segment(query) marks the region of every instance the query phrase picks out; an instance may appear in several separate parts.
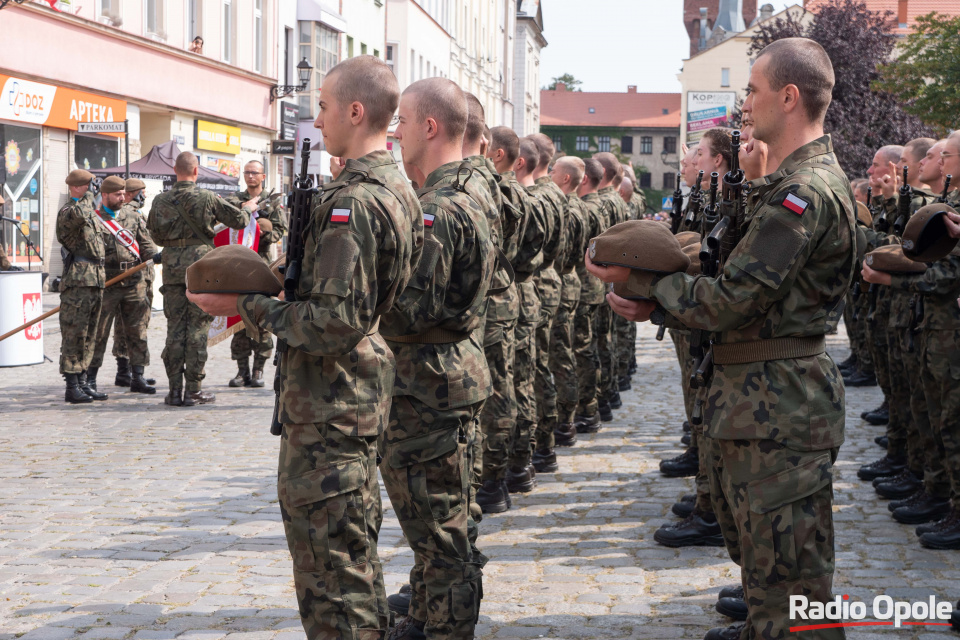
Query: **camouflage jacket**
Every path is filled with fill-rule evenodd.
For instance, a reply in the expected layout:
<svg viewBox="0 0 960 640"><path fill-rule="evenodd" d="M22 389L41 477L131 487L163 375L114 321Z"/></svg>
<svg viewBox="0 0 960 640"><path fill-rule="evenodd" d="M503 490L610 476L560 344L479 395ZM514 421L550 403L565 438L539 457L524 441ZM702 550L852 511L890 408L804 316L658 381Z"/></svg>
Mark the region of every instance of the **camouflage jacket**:
<svg viewBox="0 0 960 640"><path fill-rule="evenodd" d="M924 330L960 330L960 308L957 303L960 296L960 247L946 257L930 265L924 273L910 276L900 275L892 275L892 287L895 292L903 292L907 295L920 293L923 297L923 319L920 325Z"/></svg>
<svg viewBox="0 0 960 640"><path fill-rule="evenodd" d="M563 250L563 242L565 235L565 219L566 197L550 176L542 176L536 180L533 186L528 189L528 193L540 201L543 208L545 231L545 237L543 250L544 256L544 269L554 268L559 271L559 263L558 258Z"/></svg>
<svg viewBox="0 0 960 640"><path fill-rule="evenodd" d="M751 208L745 219L742 237L717 278L673 274L655 279L654 285L628 285L638 294L655 298L663 308L686 326L716 333L718 343L728 344L783 337L821 336L836 328L855 270L855 202L850 184L840 169L828 135L802 146L785 159L776 173L751 182ZM711 437L723 439L774 439L800 451L836 448L843 442L844 392L839 373L829 356L822 354L815 357L715 366L705 414ZM643 281L631 275L631 284Z"/></svg>
<svg viewBox="0 0 960 640"><path fill-rule="evenodd" d="M482 180L476 179L467 181L468 190L472 189L482 193L490 199L491 208L485 208L488 218L488 224L492 238L498 247L503 248L503 227L502 196L499 188L500 178L491 160L482 155L476 155L464 159ZM485 185L487 190L480 189L481 185Z"/></svg>
<svg viewBox="0 0 960 640"><path fill-rule="evenodd" d="M270 247L280 241L287 232L286 216L281 203L282 198L275 194L267 199L266 193L261 193L258 205L257 216L269 220L272 225L271 231L265 233L261 231L258 244L258 253L265 261L269 262L269 253ZM242 208L243 204L251 199L248 189L229 196L226 200L238 208Z"/></svg>
<svg viewBox="0 0 960 640"><path fill-rule="evenodd" d="M164 284L184 284L186 269L210 250L205 241L213 242L215 223L220 222L233 229L242 229L250 222L250 212L238 208L211 192L201 188L191 181L178 181L171 189L154 198L147 222L147 227L156 244L166 248L162 253L162 276ZM206 237L199 238L179 212L190 217ZM195 243L184 246L176 246L181 241Z"/></svg>
<svg viewBox="0 0 960 640"><path fill-rule="evenodd" d="M565 224L565 232L563 242L563 250L558 258L556 268L560 273L562 282L561 295L561 300L569 302L579 302L581 290L580 279L576 269L579 261L582 265L586 248L585 229L585 218L587 214L582 200L574 192L567 195L564 212Z"/></svg>
<svg viewBox="0 0 960 640"><path fill-rule="evenodd" d="M628 215L626 204L619 195L618 191L611 186L607 186L597 192L601 198L605 200L607 204L608 227L618 224L627 220L629 216Z"/></svg>
<svg viewBox="0 0 960 640"><path fill-rule="evenodd" d="M159 251L147 230L145 221L135 208L129 207L125 203L115 215L103 204L98 214L102 219L114 221L130 233L127 238L137 242L139 255L129 249L105 226L98 223L105 250L105 267L107 280L112 278L144 261L151 259ZM147 267L146 269L130 276L119 282L116 286L125 287L132 286L146 278L146 272L153 267Z"/></svg>
<svg viewBox="0 0 960 640"><path fill-rule="evenodd" d="M523 220L518 248L515 258L512 264L519 280L530 277L538 272L543 264L543 247L546 235L545 222L543 216L543 211L538 201L529 195L522 185L517 181L515 173L511 171L501 175L503 186L502 193L505 201L517 211L522 212Z"/></svg>
<svg viewBox="0 0 960 640"><path fill-rule="evenodd" d="M913 323L913 317L912 306L915 295L902 290L892 289L888 292L884 292L889 298L890 305L888 327L892 329L902 329L909 328ZM935 196L921 190L914 190L910 205L911 215L924 205L935 200ZM895 206L893 213L888 213L888 219L891 217L895 218L897 214ZM889 236L899 243L900 239L893 236Z"/></svg>
<svg viewBox="0 0 960 640"><path fill-rule="evenodd" d="M496 249L483 206L471 194L469 183L479 177L461 171L461 162L452 162L438 168L431 173L418 193L423 211L424 227L423 252L415 273L390 310L382 318L381 331L396 357L397 367L394 395L411 395L434 409L445 410L477 403L490 395L491 383L482 347L474 331L480 326L486 307L486 299L496 265ZM411 343L394 341L393 337L420 335L436 329L452 332L451 342Z"/></svg>
<svg viewBox="0 0 960 640"><path fill-rule="evenodd" d="M262 295L243 295L237 300L240 316L286 341L289 347L281 368L280 419L284 424L328 422L351 436L377 436L386 424L394 380L394 357L377 330L380 319L409 281L423 245L423 221L417 197L389 152L382 150L348 161L340 178L325 186L316 200L305 232L304 258L296 301L282 301Z"/></svg>
<svg viewBox="0 0 960 640"><path fill-rule="evenodd" d="M585 246L589 244L590 240L602 234L606 229L606 218L603 210L604 204L602 199L596 191L584 196L581 200L584 206L585 218ZM577 269L581 284L580 304L604 304L606 290L604 283L595 276L587 271L584 263L585 247L580 256Z"/></svg>
<svg viewBox="0 0 960 640"><path fill-rule="evenodd" d="M105 250L94 205L94 194L89 190L78 200L72 198L58 213L56 227L57 241L74 256L67 272L62 275L61 286L66 287L86 286L103 288L105 283L105 270L102 262L105 257Z"/></svg>
<svg viewBox="0 0 960 640"><path fill-rule="evenodd" d="M631 198L631 212L633 217L630 219L641 219L645 213L647 207L645 195L640 191L635 191Z"/></svg>
<svg viewBox="0 0 960 640"><path fill-rule="evenodd" d="M138 205L134 202L128 202L123 205L122 209L123 215L131 220L135 218L142 222L146 231L146 226L147 218ZM152 265L145 268L143 272L144 278L148 283L152 283L155 279L155 267ZM155 252L160 250L151 238L151 242L155 248ZM145 232L149 235L149 231ZM146 258L145 254L143 257Z"/></svg>

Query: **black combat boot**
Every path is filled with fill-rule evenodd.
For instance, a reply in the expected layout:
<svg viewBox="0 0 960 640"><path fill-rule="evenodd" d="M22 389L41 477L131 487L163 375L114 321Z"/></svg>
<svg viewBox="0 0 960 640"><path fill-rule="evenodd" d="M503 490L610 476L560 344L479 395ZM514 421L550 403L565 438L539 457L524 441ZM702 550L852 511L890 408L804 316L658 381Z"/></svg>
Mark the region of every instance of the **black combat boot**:
<svg viewBox="0 0 960 640"><path fill-rule="evenodd" d="M250 381L250 387L261 388L265 386L263 374L264 363L255 359Z"/></svg>
<svg viewBox="0 0 960 640"><path fill-rule="evenodd" d="M201 389L196 391L188 391L184 396L182 406L194 406L200 404L214 403L216 399L215 394L202 391Z"/></svg>
<svg viewBox="0 0 960 640"><path fill-rule="evenodd" d="M742 600L745 599L744 590L742 585L735 585L735 586L722 587L718 593L718 599L723 598L737 598Z"/></svg>
<svg viewBox="0 0 960 640"><path fill-rule="evenodd" d="M744 594L742 586L732 595L724 596L720 596L715 606L717 612L735 620L742 621L746 620L748 615L748 608L744 598Z"/></svg>
<svg viewBox="0 0 960 640"><path fill-rule="evenodd" d="M537 472L546 473L550 473L555 472L559 469L556 455L554 449L538 449L533 452L532 461L533 466Z"/></svg>
<svg viewBox="0 0 960 640"><path fill-rule="evenodd" d="M183 406L183 392L182 388L171 388L164 400L164 404L172 406Z"/></svg>
<svg viewBox="0 0 960 640"><path fill-rule="evenodd" d="M855 369L858 361L855 353L851 352L851 354L843 361L837 365L838 369Z"/></svg>
<svg viewBox="0 0 960 640"><path fill-rule="evenodd" d="M574 424L577 433L594 433L600 430L602 417L599 411L591 416L587 416L579 414L575 415ZM610 414L610 420L612 420L612 411Z"/></svg>
<svg viewBox="0 0 960 640"><path fill-rule="evenodd" d="M506 484L508 492L513 493L523 493L530 492L536 486L536 482L534 470L532 466L528 465L523 467L510 466L507 471Z"/></svg>
<svg viewBox="0 0 960 640"><path fill-rule="evenodd" d="M888 402L886 398L885 398L881 405L875 409L867 410L864 411L860 414L862 419L866 420L868 414L876 412L888 410Z"/></svg>
<svg viewBox="0 0 960 640"><path fill-rule="evenodd" d="M509 509L508 494L505 484L501 481L495 480L485 480L477 492L476 497L476 501L484 514L505 512Z"/></svg>
<svg viewBox="0 0 960 640"><path fill-rule="evenodd" d="M250 386L251 382L251 377L248 360L246 358L237 361L238 365L238 371L235 377L228 382L228 387L241 387Z"/></svg>
<svg viewBox="0 0 960 640"><path fill-rule="evenodd" d="M843 380L845 387L869 387L877 385L877 380L874 374L868 374L861 371L857 371L848 376L844 376Z"/></svg>
<svg viewBox="0 0 960 640"><path fill-rule="evenodd" d="M619 378L618 383L618 387L619 391L627 391L632 388L631 381L628 375L623 377Z"/></svg>
<svg viewBox="0 0 960 640"><path fill-rule="evenodd" d="M131 387L132 378L129 359L124 357L117 357L117 373L115 379L115 386L126 387Z"/></svg>
<svg viewBox="0 0 960 640"><path fill-rule="evenodd" d="M888 436L884 435L882 436L878 436L874 438L874 442L884 450L888 449L889 443Z"/></svg>
<svg viewBox="0 0 960 640"><path fill-rule="evenodd" d="M691 433L692 431L692 426L690 422L686 420L685 420L682 425L682 431L685 433Z"/></svg>
<svg viewBox="0 0 960 640"><path fill-rule="evenodd" d="M577 441L577 434L578 430L574 423L558 423L554 430L555 446L566 447L573 446Z"/></svg>
<svg viewBox="0 0 960 640"><path fill-rule="evenodd" d="M876 492L883 498L892 500L906 498L912 495L922 487L922 474L917 474L908 469L904 469L900 474L892 477L885 477L879 478L873 481Z"/></svg>
<svg viewBox="0 0 960 640"><path fill-rule="evenodd" d="M872 463L860 467L857 474L860 479L870 481L882 477L892 477L898 474L906 468L907 462L905 457L892 457L888 455Z"/></svg>
<svg viewBox="0 0 960 640"><path fill-rule="evenodd" d="M687 518L694 511L696 502L696 494L683 494L679 501L673 504L671 508L672 513L683 519Z"/></svg>
<svg viewBox="0 0 960 640"><path fill-rule="evenodd" d="M108 399L108 395L98 392L95 387L91 387L89 383L88 374L87 372L79 374L78 379L78 384L81 391L89 396L94 400L101 401ZM94 377L93 381L95 386L95 380L96 370L94 370Z"/></svg>
<svg viewBox="0 0 960 640"><path fill-rule="evenodd" d="M397 594L390 595L387 599L388 607L394 613L401 616L407 616L409 613L409 608L412 597L412 586L408 583L402 586Z"/></svg>
<svg viewBox="0 0 960 640"><path fill-rule="evenodd" d="M891 513L898 508L914 504L919 501L927 499L925 490L922 486L919 490L912 495L906 498L899 500L892 500L888 505L888 509Z"/></svg>
<svg viewBox="0 0 960 640"><path fill-rule="evenodd" d="M132 367L132 378L130 387L132 392L148 394L156 394L156 388L148 384L147 381L143 376L144 370L143 366L136 365Z"/></svg>
<svg viewBox="0 0 960 640"><path fill-rule="evenodd" d="M613 391L608 398L608 404L611 409L614 410L620 409L622 406L622 401L620 396L619 391Z"/></svg>
<svg viewBox="0 0 960 640"><path fill-rule="evenodd" d="M83 404L93 402L93 398L82 391L79 386L78 378L78 374L64 374L66 384L65 397L65 402L73 404Z"/></svg>
<svg viewBox="0 0 960 640"><path fill-rule="evenodd" d="M952 513L936 521L918 525L915 530L916 535L920 538L923 534L938 532L951 523Z"/></svg>
<svg viewBox="0 0 960 640"><path fill-rule="evenodd" d="M680 441L682 445L689 447L692 442L692 435L689 433L684 433L682 436Z"/></svg>
<svg viewBox="0 0 960 640"><path fill-rule="evenodd" d="M600 417L601 422L609 422L613 420L613 414L611 405L605 400L599 402L598 409L598 414Z"/></svg>
<svg viewBox="0 0 960 640"><path fill-rule="evenodd" d="M711 629L704 637L704 640L739 640L743 631L745 624L743 623L739 623L728 627L720 627Z"/></svg>
<svg viewBox="0 0 960 640"><path fill-rule="evenodd" d="M633 356L630 363L628 367L628 375L633 376L637 371L637 361L635 356Z"/></svg>
<svg viewBox="0 0 960 640"><path fill-rule="evenodd" d="M713 513L701 513L695 509L689 516L679 523L662 525L654 534L654 540L658 543L672 548L692 546L711 546L715 547L724 546L723 537L719 525Z"/></svg>
<svg viewBox="0 0 960 640"><path fill-rule="evenodd" d="M387 640L426 640L426 636L423 630L425 626L425 622L418 621L408 616L401 619L399 623L392 629L387 637Z"/></svg>
<svg viewBox="0 0 960 640"><path fill-rule="evenodd" d="M934 531L925 533L920 536L921 545L927 548L942 550L953 550L960 549L960 509L955 508L951 511L950 515L941 522L939 527Z"/></svg>
<svg viewBox="0 0 960 640"><path fill-rule="evenodd" d="M699 469L699 459L698 448L690 447L682 454L672 459L664 460L660 462L660 470L663 475L667 477L688 477L695 476Z"/></svg>
<svg viewBox="0 0 960 640"><path fill-rule="evenodd" d="M948 498L937 498L925 493L923 497L910 504L895 509L892 513L895 520L903 524L922 524L939 520L950 512L950 502Z"/></svg>
<svg viewBox="0 0 960 640"><path fill-rule="evenodd" d="M886 400L881 407L865 413L862 418L868 423L875 426L881 426L889 423L889 408Z"/></svg>

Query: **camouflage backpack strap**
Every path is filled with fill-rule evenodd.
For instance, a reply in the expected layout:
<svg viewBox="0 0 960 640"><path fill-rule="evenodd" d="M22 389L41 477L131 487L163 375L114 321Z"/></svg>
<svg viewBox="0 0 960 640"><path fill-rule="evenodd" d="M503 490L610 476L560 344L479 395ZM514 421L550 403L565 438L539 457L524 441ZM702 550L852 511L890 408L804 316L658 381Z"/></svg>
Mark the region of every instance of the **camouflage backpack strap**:
<svg viewBox="0 0 960 640"><path fill-rule="evenodd" d="M214 248L214 244L211 239L206 236L200 229L199 225L186 213L180 204L178 198L174 197L170 200L174 206L174 208L181 217L195 234L197 239L211 248Z"/></svg>

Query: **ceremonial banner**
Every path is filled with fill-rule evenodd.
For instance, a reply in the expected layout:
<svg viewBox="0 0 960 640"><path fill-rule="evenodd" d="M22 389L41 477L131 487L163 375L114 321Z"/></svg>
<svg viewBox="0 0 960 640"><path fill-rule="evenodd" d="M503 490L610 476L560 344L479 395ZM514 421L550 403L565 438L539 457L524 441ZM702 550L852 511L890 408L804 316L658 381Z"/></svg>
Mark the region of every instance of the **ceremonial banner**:
<svg viewBox="0 0 960 640"><path fill-rule="evenodd" d="M260 232L255 213L251 218L250 223L242 230L224 228L215 234L214 243L217 247L232 244L240 244L248 247L254 251L258 250ZM208 332L208 347L215 345L227 339L240 330L245 329L240 315L228 317L215 317Z"/></svg>

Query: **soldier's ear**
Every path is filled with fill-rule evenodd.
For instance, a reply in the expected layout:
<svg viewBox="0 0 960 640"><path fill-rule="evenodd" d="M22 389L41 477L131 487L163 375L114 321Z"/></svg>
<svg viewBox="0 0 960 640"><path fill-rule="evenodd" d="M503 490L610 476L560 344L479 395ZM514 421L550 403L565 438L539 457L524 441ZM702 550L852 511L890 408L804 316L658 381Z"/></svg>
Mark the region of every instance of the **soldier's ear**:
<svg viewBox="0 0 960 640"><path fill-rule="evenodd" d="M365 107L360 101L354 101L349 106L348 111L348 115L353 125L358 126L363 121L365 114Z"/></svg>

